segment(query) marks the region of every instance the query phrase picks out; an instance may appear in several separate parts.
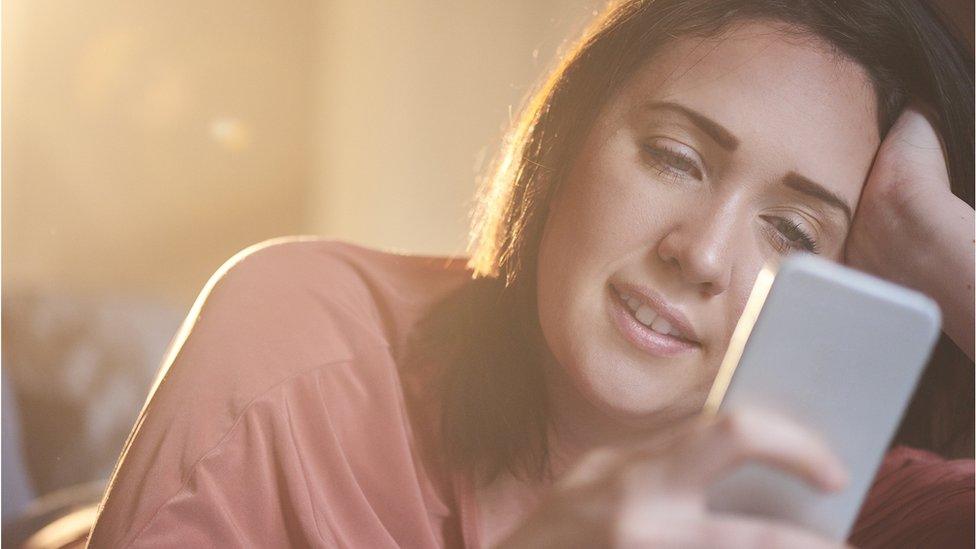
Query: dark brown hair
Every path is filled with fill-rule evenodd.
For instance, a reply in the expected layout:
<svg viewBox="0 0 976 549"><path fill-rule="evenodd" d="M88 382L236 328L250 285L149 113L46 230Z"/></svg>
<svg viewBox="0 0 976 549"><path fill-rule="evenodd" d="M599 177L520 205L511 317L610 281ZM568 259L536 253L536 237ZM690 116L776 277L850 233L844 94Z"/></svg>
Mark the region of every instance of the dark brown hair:
<svg viewBox="0 0 976 549"><path fill-rule="evenodd" d="M447 361L440 385L442 445L451 466L473 473L484 483L506 470L520 477L539 478L548 472L549 411L538 346L532 335L538 331L535 297L535 264L543 225L550 202L602 107L659 48L678 36L713 36L742 20L780 21L795 32L818 37L866 69L878 98L878 129L883 137L910 98L921 100L934 112L937 129L944 142L953 192L973 206L973 57L943 27L935 10L923 2L903 0L630 0L609 5L528 98L480 192L472 229L469 266L476 278L431 313L420 331ZM898 439L946 453L972 453L972 364L946 339L941 341ZM946 378L961 377L951 392Z"/></svg>

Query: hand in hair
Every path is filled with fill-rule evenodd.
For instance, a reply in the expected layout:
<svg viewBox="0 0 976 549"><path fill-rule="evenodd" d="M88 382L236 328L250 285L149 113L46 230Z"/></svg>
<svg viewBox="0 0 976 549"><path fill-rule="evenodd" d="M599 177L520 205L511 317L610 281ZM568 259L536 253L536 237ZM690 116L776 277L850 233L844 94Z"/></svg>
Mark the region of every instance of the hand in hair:
<svg viewBox="0 0 976 549"><path fill-rule="evenodd" d="M754 410L727 414L714 419L696 418L666 435L638 445L598 450L587 455L555 485L533 514L499 546L503 548L584 547L623 547L748 548L752 547L813 548L837 547L843 544L820 538L815 534L786 524L750 517L711 513L705 507L705 495L709 485L747 461L761 462L793 475L824 491L840 490L847 481L843 466L818 438L796 424L778 416Z"/></svg>
<svg viewBox="0 0 976 549"><path fill-rule="evenodd" d="M901 114L880 146L860 199L846 245L845 262L852 266L926 293L938 302L943 312L943 330L969 357L973 358L974 336L974 209L951 192L949 176L939 135L920 106L909 106Z"/></svg>

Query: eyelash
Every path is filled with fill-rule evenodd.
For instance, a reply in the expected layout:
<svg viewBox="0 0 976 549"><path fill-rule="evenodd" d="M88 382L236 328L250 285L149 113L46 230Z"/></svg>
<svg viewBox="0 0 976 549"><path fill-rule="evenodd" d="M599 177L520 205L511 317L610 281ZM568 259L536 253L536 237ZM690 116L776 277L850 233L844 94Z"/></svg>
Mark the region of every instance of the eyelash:
<svg viewBox="0 0 976 549"><path fill-rule="evenodd" d="M767 230L775 232L772 236L774 244L779 252L784 254L788 253L798 245L810 252L816 254L820 253L818 245L815 239L806 232L798 223L786 218L770 216L761 216L763 220L768 221ZM789 238L792 234L795 238Z"/></svg>
<svg viewBox="0 0 976 549"><path fill-rule="evenodd" d="M695 159L683 152L662 147L645 144L642 148L661 175L674 180L683 177L689 176L699 180L703 177ZM775 246L780 253L786 254L798 246L815 254L819 253L818 245L815 239L797 223L787 218L768 216L763 216L764 220L768 222L767 228L773 232L772 236Z"/></svg>
<svg viewBox="0 0 976 549"><path fill-rule="evenodd" d="M683 152L662 147L644 144L641 149L650 157L650 161L659 172L663 176L675 179L688 176L701 180L702 178L702 171L698 166L697 161L687 154Z"/></svg>

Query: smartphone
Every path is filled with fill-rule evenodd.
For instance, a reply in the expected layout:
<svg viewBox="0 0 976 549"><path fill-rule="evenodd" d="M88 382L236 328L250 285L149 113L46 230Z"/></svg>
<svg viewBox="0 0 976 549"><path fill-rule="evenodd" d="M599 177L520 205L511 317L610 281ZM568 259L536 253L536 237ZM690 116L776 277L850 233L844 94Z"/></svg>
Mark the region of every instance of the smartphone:
<svg viewBox="0 0 976 549"><path fill-rule="evenodd" d="M783 472L750 462L715 484L707 495L707 506L714 511L756 515L790 522L839 541L846 539L940 332L941 314L935 302L923 294L805 252L789 256L776 267L766 266L760 272L732 338L704 408L706 413L729 411L742 406L756 407L778 413L819 433L848 469L850 481L842 492L826 494Z"/></svg>

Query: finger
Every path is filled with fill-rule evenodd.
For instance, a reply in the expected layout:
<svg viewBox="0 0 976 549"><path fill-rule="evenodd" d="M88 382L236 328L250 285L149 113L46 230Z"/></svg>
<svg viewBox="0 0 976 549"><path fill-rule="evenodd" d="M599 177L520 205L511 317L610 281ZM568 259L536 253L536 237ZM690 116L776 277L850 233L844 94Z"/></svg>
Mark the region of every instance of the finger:
<svg viewBox="0 0 976 549"><path fill-rule="evenodd" d="M676 441L696 426L701 424L700 418L693 416L671 419L668 429L657 433L653 436L639 441L610 446L599 447L588 452L581 458L573 464L573 468L562 479L571 479L574 483L578 480L589 481L619 469L633 462L646 461L648 456L659 456L667 452L667 449L673 447Z"/></svg>
<svg viewBox="0 0 976 549"><path fill-rule="evenodd" d="M931 111L921 104L913 103L904 109L890 129L880 147L868 178L868 186L879 180L899 179L911 175L936 179L949 187L944 144L932 121Z"/></svg>
<svg viewBox="0 0 976 549"><path fill-rule="evenodd" d="M589 452L580 459L559 481L560 485L566 488L574 488L587 485L603 477L608 472L618 466L624 459L626 450L608 447L602 447Z"/></svg>
<svg viewBox="0 0 976 549"><path fill-rule="evenodd" d="M778 522L740 516L730 516L712 515L704 520L699 529L700 535L698 547L733 548L836 549L840 547L849 547L847 544L822 537L812 532Z"/></svg>
<svg viewBox="0 0 976 549"><path fill-rule="evenodd" d="M662 521L646 520L617 528L615 546L629 548L677 548L738 549L751 548L834 549L851 546L819 536L815 533L780 522L735 515L710 515L703 518Z"/></svg>
<svg viewBox="0 0 976 549"><path fill-rule="evenodd" d="M812 486L829 491L839 490L846 484L847 478L845 467L820 438L810 431L779 415L758 410L741 409L720 416L707 422L676 442L675 448L668 453L669 483L676 487L701 492L708 486L746 461L754 461L768 465L798 477Z"/></svg>
<svg viewBox="0 0 976 549"><path fill-rule="evenodd" d="M912 147L929 149L935 151L941 151L941 139L933 124L934 116L931 110L919 103L912 103L905 108L898 117L886 136L889 141L897 142Z"/></svg>

